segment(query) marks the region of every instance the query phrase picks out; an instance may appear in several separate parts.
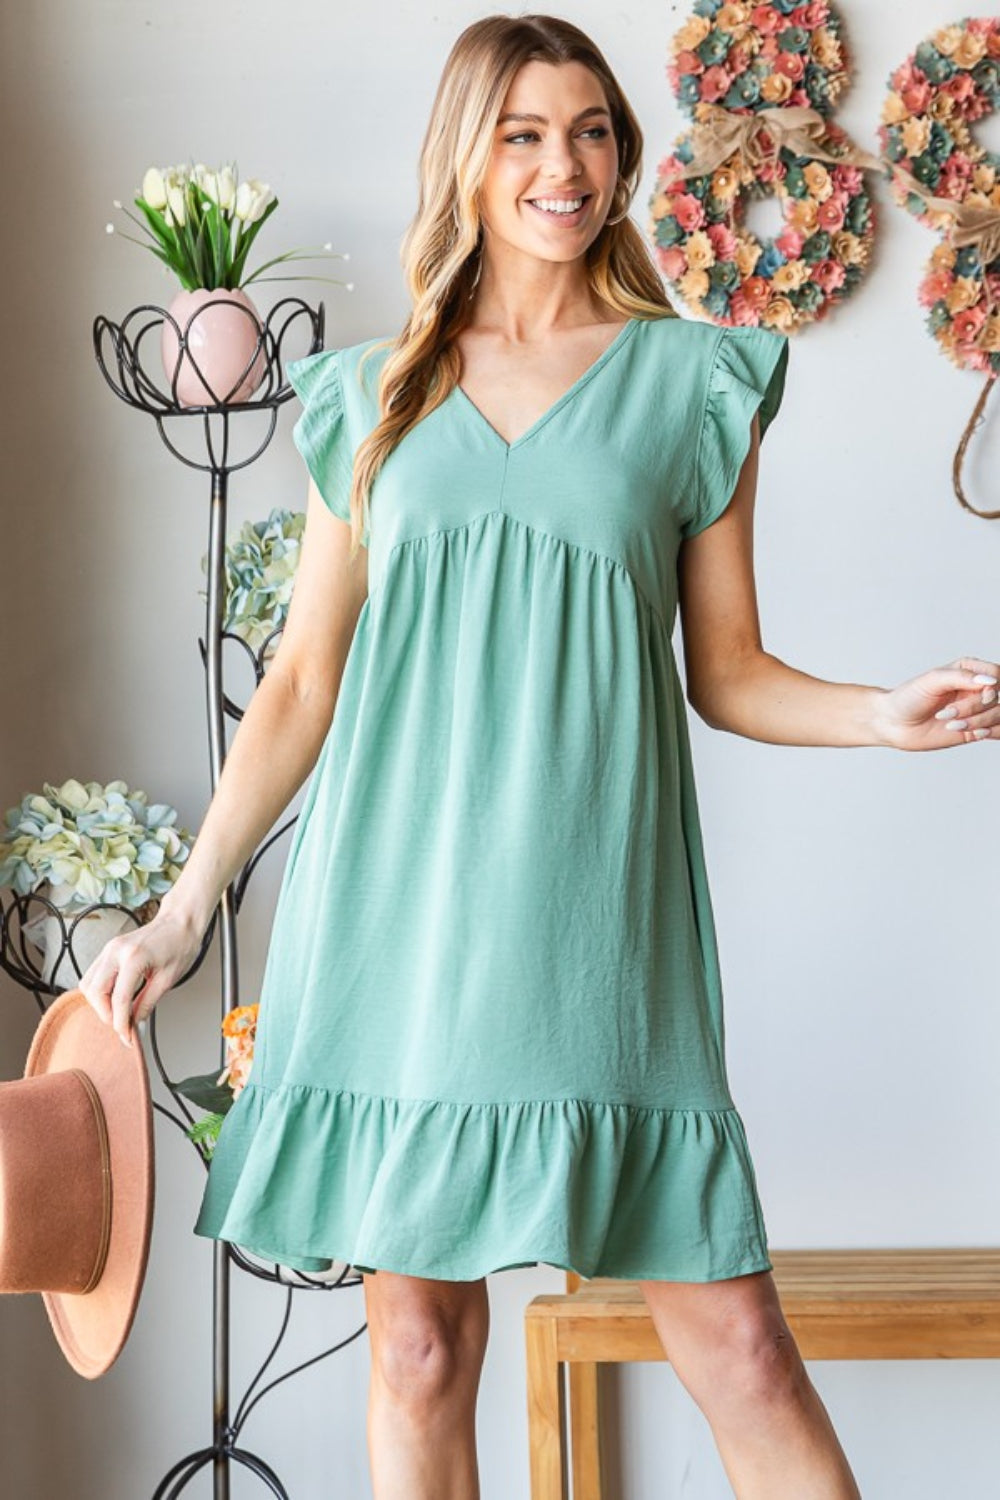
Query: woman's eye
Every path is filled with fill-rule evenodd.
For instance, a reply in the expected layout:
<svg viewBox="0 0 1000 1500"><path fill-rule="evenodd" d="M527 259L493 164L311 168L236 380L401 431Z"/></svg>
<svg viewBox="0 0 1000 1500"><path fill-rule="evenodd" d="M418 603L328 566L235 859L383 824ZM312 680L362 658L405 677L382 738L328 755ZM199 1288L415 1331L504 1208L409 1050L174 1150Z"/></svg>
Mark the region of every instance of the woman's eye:
<svg viewBox="0 0 1000 1500"><path fill-rule="evenodd" d="M505 137L505 141L509 143L516 143L517 141L531 137L537 138L537 132L531 131L526 131L511 136ZM609 132L606 126L589 127L581 133L585 135L595 134L599 137L607 136Z"/></svg>

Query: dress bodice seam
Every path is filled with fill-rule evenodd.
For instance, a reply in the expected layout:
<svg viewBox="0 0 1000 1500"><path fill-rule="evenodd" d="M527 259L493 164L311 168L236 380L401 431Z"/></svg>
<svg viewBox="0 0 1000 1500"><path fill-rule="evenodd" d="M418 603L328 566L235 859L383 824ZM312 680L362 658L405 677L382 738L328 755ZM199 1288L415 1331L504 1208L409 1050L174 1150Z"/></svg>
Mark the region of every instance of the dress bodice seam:
<svg viewBox="0 0 1000 1500"><path fill-rule="evenodd" d="M499 516L526 530L601 561L625 574L639 599L654 616L663 629L668 630L662 613L650 599L642 586L625 563L599 550L575 542L520 518L500 506L495 506L463 522L450 526L442 526L433 531L402 539L394 544L387 554L385 567L376 588L368 591L370 599L379 593L383 586L382 580L395 553L401 549L414 543L429 541L439 536L453 534L468 530L473 526L494 516Z"/></svg>

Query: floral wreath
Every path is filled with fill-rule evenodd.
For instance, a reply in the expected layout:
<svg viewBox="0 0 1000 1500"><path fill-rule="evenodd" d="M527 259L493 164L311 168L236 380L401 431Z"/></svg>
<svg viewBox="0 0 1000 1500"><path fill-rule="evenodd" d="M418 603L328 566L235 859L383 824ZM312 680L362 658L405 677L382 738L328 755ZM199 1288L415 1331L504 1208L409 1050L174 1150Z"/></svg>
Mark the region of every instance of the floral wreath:
<svg viewBox="0 0 1000 1500"><path fill-rule="evenodd" d="M968 502L960 479L965 452L1000 368L1000 156L977 144L969 126L1000 107L1000 18L965 19L934 32L891 74L879 129L879 141L895 201L944 237L931 256L919 286L918 301L927 311L926 326L945 355L958 367L986 373L987 381L959 443L953 466L953 486L961 505L984 518L1000 518L1000 511L981 511Z"/></svg>
<svg viewBox="0 0 1000 1500"><path fill-rule="evenodd" d="M944 352L957 366L993 373L1000 371L1000 277L990 269L1000 255L1000 157L977 144L968 127L1000 106L1000 18L969 19L934 32L891 76L879 128L879 143L891 174L891 192L897 202L934 230L944 231L948 241L934 252L920 287L920 301L929 311L927 326Z"/></svg>
<svg viewBox="0 0 1000 1500"><path fill-rule="evenodd" d="M759 5L696 0L695 15L674 35L668 75L682 105L692 106L695 123L660 163L650 204L650 231L658 264L693 311L723 325L765 325L787 334L823 317L859 283L868 262L875 229L873 204L862 177L864 166L883 171L883 162L854 146L843 131L824 117L848 79L838 18L826 0L804 5L781 0ZM779 202L784 223L780 235L760 240L745 224L746 204L772 194Z"/></svg>
<svg viewBox="0 0 1000 1500"><path fill-rule="evenodd" d="M822 113L828 112L848 81L846 57L839 19L826 0L803 4L790 0L773 0L767 4L726 3L722 0L696 0L693 14L672 40L673 60L666 73L681 106L689 107L704 101L732 109L785 105L810 107Z"/></svg>

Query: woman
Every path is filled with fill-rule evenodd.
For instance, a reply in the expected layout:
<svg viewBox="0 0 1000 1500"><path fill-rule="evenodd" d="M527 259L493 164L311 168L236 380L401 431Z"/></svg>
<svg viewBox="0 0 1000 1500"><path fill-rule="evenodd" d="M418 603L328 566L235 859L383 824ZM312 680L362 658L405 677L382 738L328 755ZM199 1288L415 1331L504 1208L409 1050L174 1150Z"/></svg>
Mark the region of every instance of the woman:
<svg viewBox="0 0 1000 1500"><path fill-rule="evenodd" d="M284 874L263 983L253 1073L223 1125L196 1229L310 1272L342 1259L362 1270L373 1355L368 1437L378 1500L469 1500L478 1494L474 1412L488 1328L487 1273L538 1261L639 1281L671 1363L710 1423L735 1492L746 1500L857 1497L858 1487L778 1305L751 1159L726 1079L718 963L671 626L680 603L690 703L712 726L773 743L937 748L1000 735L995 663L968 658L890 689L816 680L771 657L760 645L751 542L758 441L780 403L788 343L766 329L717 327L675 317L627 209L640 173L642 133L601 54L577 28L555 18L493 16L469 26L448 57L423 148L420 204L402 250L414 307L402 335L299 360L289 371L305 406L294 435L310 471L305 542L281 648L243 718L189 862L151 924L108 945L82 981L90 1003L125 1039L189 965L220 896L315 766Z"/></svg>

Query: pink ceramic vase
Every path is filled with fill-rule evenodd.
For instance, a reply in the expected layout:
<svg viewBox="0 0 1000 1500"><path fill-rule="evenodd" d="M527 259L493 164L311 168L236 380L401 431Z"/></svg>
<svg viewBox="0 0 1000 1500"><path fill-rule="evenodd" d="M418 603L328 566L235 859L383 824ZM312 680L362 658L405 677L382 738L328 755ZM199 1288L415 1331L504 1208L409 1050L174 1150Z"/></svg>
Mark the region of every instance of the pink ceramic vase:
<svg viewBox="0 0 1000 1500"><path fill-rule="evenodd" d="M261 318L249 296L242 289L180 290L167 310L185 337L186 349L181 356L180 342L174 324L164 318L161 341L162 360L168 383L172 382L180 359L180 369L177 376L177 401L184 406L214 405L218 402L233 403L248 400L262 380L267 366L262 344L251 366L261 329Z"/></svg>

